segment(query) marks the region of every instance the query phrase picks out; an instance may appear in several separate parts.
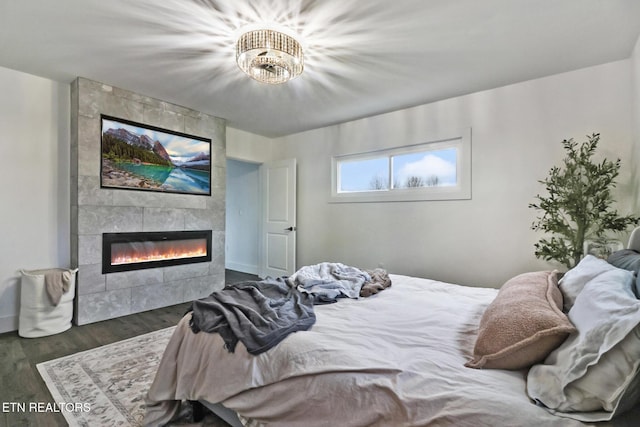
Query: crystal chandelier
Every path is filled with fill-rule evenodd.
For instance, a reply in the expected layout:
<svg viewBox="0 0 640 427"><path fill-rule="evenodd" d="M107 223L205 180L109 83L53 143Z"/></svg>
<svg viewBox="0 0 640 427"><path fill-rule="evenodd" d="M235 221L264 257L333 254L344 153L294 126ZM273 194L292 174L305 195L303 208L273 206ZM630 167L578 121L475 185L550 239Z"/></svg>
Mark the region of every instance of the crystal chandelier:
<svg viewBox="0 0 640 427"><path fill-rule="evenodd" d="M303 69L303 53L300 44L293 38L285 34L273 30L263 29L246 32L241 35L236 45L236 60L239 67L249 76L258 81L271 84L278 84L283 83L299 75Z"/></svg>

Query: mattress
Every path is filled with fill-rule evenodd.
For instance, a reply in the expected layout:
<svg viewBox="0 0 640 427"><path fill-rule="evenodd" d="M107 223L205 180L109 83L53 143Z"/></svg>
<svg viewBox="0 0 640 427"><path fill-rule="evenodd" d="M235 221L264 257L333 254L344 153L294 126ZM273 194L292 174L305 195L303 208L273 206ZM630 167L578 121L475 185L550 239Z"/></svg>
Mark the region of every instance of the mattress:
<svg viewBox="0 0 640 427"><path fill-rule="evenodd" d="M496 289L469 287L401 275L390 275L393 284L390 288L368 298L343 299L334 304L315 306L316 322L310 330L292 334L274 348L256 356L250 355L240 343L232 354L226 350L219 335L203 333L194 334L189 327L189 313L180 321L162 359L155 379L148 393L145 425L160 425L173 418L182 400L198 400L221 404L237 413L246 426L457 426L582 426L581 422L556 416L534 403L526 394L526 370L474 369L463 366L471 358L480 318L497 293Z"/></svg>

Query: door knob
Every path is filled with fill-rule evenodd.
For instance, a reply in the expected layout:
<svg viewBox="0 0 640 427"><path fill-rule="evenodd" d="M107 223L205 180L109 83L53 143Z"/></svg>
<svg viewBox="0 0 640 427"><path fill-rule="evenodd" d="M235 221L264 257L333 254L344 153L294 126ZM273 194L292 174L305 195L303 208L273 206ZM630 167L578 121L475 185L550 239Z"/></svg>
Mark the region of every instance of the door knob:
<svg viewBox="0 0 640 427"><path fill-rule="evenodd" d="M283 230L288 231L292 231L296 230L296 227L291 226L291 227L286 228Z"/></svg>

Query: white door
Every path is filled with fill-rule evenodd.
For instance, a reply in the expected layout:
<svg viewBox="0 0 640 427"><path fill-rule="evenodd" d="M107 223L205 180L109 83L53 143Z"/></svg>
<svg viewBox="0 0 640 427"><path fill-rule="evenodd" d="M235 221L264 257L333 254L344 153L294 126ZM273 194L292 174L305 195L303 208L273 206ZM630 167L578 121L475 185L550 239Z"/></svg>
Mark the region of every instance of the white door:
<svg viewBox="0 0 640 427"><path fill-rule="evenodd" d="M292 275L296 269L295 261L296 237L296 158L272 162L268 162L261 165L260 170L263 189L262 194L262 204L261 251L259 271L260 277L276 277Z"/></svg>

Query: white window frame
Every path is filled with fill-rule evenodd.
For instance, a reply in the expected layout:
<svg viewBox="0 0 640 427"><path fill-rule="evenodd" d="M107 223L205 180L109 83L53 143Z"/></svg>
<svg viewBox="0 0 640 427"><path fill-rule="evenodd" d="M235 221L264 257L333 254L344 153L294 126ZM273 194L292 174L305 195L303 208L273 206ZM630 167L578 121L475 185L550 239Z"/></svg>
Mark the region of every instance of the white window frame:
<svg viewBox="0 0 640 427"><path fill-rule="evenodd" d="M331 162L331 188L330 203L406 201L455 200L471 199L471 128L451 134L454 136L431 139L426 142L388 149L334 156ZM456 168L457 185L441 186L433 186L414 188L393 188L391 182L388 190L378 190L350 192L339 192L340 176L339 163L344 161L365 160L382 157L389 157L421 151L439 151L450 148L457 148ZM393 178L391 167L391 160L389 160L389 168L390 182Z"/></svg>

